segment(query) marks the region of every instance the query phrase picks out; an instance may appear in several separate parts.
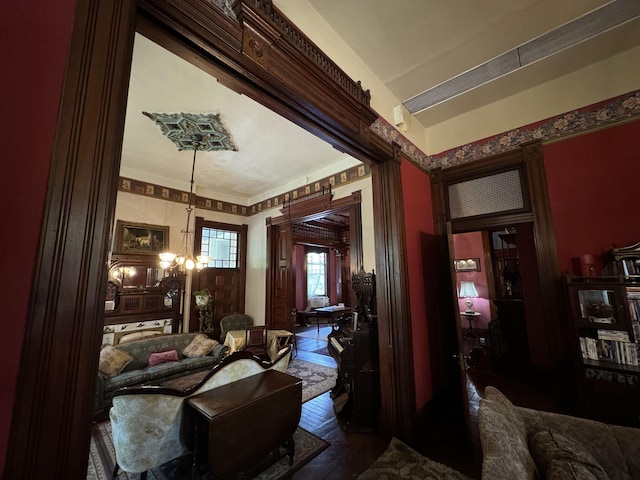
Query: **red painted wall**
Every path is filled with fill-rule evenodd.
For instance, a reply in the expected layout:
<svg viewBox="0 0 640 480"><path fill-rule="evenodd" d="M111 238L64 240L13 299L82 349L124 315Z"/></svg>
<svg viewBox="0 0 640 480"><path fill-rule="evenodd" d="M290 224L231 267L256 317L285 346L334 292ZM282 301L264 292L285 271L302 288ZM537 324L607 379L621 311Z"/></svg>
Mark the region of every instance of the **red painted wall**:
<svg viewBox="0 0 640 480"><path fill-rule="evenodd" d="M419 411L433 396L433 386L430 357L429 332L429 324L438 318L434 309L435 301L432 297L437 291L437 282L434 262L429 259L435 259L436 251L431 196L430 178L411 162L404 160L401 166L401 172L404 208L406 237L410 306L412 325L414 366L416 397L416 406Z"/></svg>
<svg viewBox="0 0 640 480"><path fill-rule="evenodd" d="M578 274L571 261L583 254L603 255L614 246L626 246L640 241L640 216L637 211L640 174L640 149L637 142L640 137L640 119L632 122L544 146L544 159L559 260L560 271Z"/></svg>
<svg viewBox="0 0 640 480"><path fill-rule="evenodd" d="M3 2L0 14L2 26L0 32L3 49L3 86L0 93L3 117L11 120L3 122L5 138L2 164L5 181L0 192L3 226L0 232L3 270L0 290L11 298L3 303L3 317L7 326L0 337L0 349L3 359L0 365L0 471L4 471L20 356L28 312L31 286L40 238L41 225L64 73L76 1L68 0L49 2L26 0L19 2Z"/></svg>

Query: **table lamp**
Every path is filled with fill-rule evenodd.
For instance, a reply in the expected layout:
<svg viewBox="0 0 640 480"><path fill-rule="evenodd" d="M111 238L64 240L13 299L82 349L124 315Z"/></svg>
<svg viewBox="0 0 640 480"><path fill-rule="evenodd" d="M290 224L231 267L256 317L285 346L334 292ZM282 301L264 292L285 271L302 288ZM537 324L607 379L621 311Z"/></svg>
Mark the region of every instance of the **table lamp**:
<svg viewBox="0 0 640 480"><path fill-rule="evenodd" d="M467 308L465 313L473 313L473 298L478 298L478 293L476 289L475 285L473 281L461 281L460 285L459 294L459 298L465 298L465 304Z"/></svg>

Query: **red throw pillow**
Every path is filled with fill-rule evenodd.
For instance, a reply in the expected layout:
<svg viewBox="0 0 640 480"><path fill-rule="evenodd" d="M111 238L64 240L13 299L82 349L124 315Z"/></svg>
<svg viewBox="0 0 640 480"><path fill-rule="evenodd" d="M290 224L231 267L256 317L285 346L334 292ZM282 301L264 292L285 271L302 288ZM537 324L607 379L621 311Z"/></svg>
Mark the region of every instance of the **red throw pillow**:
<svg viewBox="0 0 640 480"><path fill-rule="evenodd" d="M150 367L164 363L175 361L179 361L177 350L170 350L168 351L151 353L148 360L148 366Z"/></svg>

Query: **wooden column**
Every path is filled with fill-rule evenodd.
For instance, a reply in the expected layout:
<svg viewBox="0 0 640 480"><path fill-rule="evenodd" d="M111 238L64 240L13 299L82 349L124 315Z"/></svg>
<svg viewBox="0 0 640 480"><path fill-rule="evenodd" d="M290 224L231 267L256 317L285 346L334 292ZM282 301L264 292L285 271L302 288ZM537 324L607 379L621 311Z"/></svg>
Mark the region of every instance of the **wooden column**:
<svg viewBox="0 0 640 480"><path fill-rule="evenodd" d="M134 2L119 0L108 1L78 0L60 109L60 115L53 152L39 254L32 286L30 310L25 335L4 476L5 480L34 478L71 479L86 478L86 473L95 388L107 276L106 264L115 204L136 15Z"/></svg>
<svg viewBox="0 0 640 480"><path fill-rule="evenodd" d="M416 410L415 401L415 387L413 367L413 356L406 248L405 226L399 153L397 149L394 159L371 167L374 198L374 214L376 257L376 271L380 357L381 397L380 428L382 433L389 436L393 435L405 441L411 442L411 422Z"/></svg>

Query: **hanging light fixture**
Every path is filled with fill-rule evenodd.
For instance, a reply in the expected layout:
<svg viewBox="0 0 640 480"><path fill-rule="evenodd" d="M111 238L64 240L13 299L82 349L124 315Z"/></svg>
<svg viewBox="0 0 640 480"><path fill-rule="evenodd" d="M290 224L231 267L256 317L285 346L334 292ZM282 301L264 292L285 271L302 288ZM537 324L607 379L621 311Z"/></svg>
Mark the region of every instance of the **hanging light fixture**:
<svg viewBox="0 0 640 480"><path fill-rule="evenodd" d="M194 153L193 157L191 177L187 211L187 220L185 229L181 231L183 238L181 248L179 253L165 252L159 254L160 260L160 266L164 269L171 269L178 267L182 270L192 270L195 268L199 271L208 265L209 257L205 255L199 255L194 258L192 251L193 246L192 235L190 228L190 220L193 209L192 203L194 178L196 155L203 139L202 134L193 134L192 138Z"/></svg>

